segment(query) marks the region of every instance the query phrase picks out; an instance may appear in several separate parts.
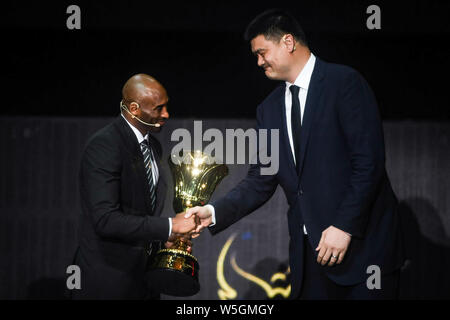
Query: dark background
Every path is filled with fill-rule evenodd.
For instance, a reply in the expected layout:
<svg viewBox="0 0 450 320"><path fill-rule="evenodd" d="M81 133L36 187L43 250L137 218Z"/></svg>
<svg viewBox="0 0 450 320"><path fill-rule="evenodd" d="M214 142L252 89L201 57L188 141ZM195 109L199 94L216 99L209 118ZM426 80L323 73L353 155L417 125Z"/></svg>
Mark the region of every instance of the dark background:
<svg viewBox="0 0 450 320"><path fill-rule="evenodd" d="M166 1L100 2L61 1L57 3L10 1L1 3L1 58L0 161L0 299L64 299L66 272L77 244L77 227L79 212L77 173L83 146L89 136L117 116L122 85L132 74L144 72L154 76L166 87L170 97L170 111L173 121L169 121L159 137L167 154L172 148L169 142L171 131L182 127L192 131L193 120L204 120L204 128L248 128L253 126L256 107L278 83L265 79L242 36L248 22L257 14L275 5L267 1L226 1L182 2ZM407 259L402 269L399 297L403 299L450 299L450 110L447 97L449 68L450 2L441 1L276 1L276 6L286 8L299 19L305 30L312 52L324 60L349 65L361 72L374 90L383 120L386 144L386 167L399 202ZM193 299L217 299L216 262L224 244L234 233L238 236L230 251L243 269L268 281L275 271L286 271L288 243L285 196L279 189L274 197L260 209L215 238L206 233L195 241L194 252L201 264L200 278L202 289ZM225 266L227 280L238 292L237 299L267 299L266 292L234 273L227 258ZM234 186L246 173L247 166L234 165L212 197L219 197ZM81 7L81 30L68 30L66 8L73 3ZM373 3L381 7L381 30L368 30L366 8ZM169 202L165 215L173 215Z"/></svg>
<svg viewBox="0 0 450 320"><path fill-rule="evenodd" d="M278 83L265 78L242 35L248 22L257 14L275 5L271 1L143 1L119 2L93 1L85 2L61 1L57 3L11 1L2 5L2 77L4 78L1 114L8 115L108 116L116 114L123 84L131 75L142 72L155 76L168 89L172 117L227 118L254 118L256 107ZM447 101L449 61L450 6L448 1L276 1L276 6L286 8L297 17L305 30L312 52L327 61L349 65L355 68L365 76L375 92L383 119L427 119L448 120L450 115ZM72 3L81 7L81 30L67 30L66 25L66 9ZM368 15L365 10L372 3L381 7L381 30L370 30L365 26Z"/></svg>

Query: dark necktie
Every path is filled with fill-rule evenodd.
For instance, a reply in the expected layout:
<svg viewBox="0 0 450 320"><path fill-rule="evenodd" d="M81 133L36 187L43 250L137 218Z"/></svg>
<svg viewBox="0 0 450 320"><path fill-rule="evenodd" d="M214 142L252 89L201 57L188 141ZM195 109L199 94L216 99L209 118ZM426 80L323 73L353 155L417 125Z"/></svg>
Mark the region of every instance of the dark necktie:
<svg viewBox="0 0 450 320"><path fill-rule="evenodd" d="M300 146L301 136L301 112L299 98L299 87L291 84L290 89L292 97L291 120L291 130L294 148L296 162L296 166L297 174L299 174L300 168L299 169L300 162L301 144Z"/></svg>
<svg viewBox="0 0 450 320"><path fill-rule="evenodd" d="M156 202L156 188L155 184L153 180L152 167L152 162L153 158L151 150L147 140L144 139L140 144L144 159L144 163L147 180L149 186L151 202L151 207L152 211L154 211Z"/></svg>

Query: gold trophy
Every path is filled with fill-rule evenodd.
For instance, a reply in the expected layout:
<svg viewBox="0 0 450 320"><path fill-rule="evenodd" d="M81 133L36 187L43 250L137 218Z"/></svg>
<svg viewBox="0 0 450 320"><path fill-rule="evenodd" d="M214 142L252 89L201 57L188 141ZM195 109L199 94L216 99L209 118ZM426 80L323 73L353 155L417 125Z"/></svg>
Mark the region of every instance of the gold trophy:
<svg viewBox="0 0 450 320"><path fill-rule="evenodd" d="M174 184L174 194L173 207L176 213L184 212L189 208L196 206L203 206L208 202L217 185L228 173L228 167L224 164L216 164L214 158L200 151L191 151L186 153L181 159L176 155L172 155L169 159L169 165L172 173ZM156 255L150 267L150 282L162 293L175 296L190 296L195 294L200 290L200 286L198 278L199 266L197 259L186 250L189 245L189 240L184 238L179 238L174 241L174 245L170 248L159 250Z"/></svg>

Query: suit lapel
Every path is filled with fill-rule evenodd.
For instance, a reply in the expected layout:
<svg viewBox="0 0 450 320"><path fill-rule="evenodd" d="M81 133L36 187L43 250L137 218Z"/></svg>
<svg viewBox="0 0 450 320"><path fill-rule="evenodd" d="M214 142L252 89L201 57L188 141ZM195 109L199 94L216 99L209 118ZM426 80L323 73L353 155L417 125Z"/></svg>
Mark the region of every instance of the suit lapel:
<svg viewBox="0 0 450 320"><path fill-rule="evenodd" d="M285 90L286 86L284 85L281 91L280 98L276 101L280 101L282 108L281 106L282 114L282 134L283 134L282 138L284 143L283 144L284 146L287 150L286 151L290 156L288 161L290 170L295 174L293 174L295 177L296 168L294 160L294 156L290 144L288 133L286 114L285 95ZM281 151L280 154L284 154Z"/></svg>
<svg viewBox="0 0 450 320"><path fill-rule="evenodd" d="M323 71L323 62L318 58L316 58L316 61L308 89L302 124L301 135L301 141L300 164L300 171L299 176L301 176L303 168L304 160L308 145L309 138L312 127L313 122L315 116L319 113L317 109L320 108L319 101L323 87L322 79L324 74Z"/></svg>

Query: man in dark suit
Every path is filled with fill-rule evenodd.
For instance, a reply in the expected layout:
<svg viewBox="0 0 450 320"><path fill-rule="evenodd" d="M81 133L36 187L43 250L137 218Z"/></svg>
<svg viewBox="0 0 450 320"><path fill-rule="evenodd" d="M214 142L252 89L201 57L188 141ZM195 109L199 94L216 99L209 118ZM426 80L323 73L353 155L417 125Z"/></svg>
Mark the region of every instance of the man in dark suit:
<svg viewBox="0 0 450 320"><path fill-rule="evenodd" d="M289 251L292 289L290 298L315 299L392 299L396 297L399 268L402 262L398 223L397 202L386 173L382 125L380 119L375 98L368 84L359 73L347 66L328 63L314 56L308 48L303 30L295 19L288 13L276 10L270 10L256 17L247 28L246 39L250 42L252 51L257 57L258 66L262 67L268 79L284 81L257 107L257 128L262 129L280 129L280 139L278 147L280 161L278 173L271 175L262 175L260 164L252 165L246 178L223 198L209 205L188 210L186 217L196 214L202 221L196 232L207 226L214 235L264 204L274 193L279 184L284 191L290 207L287 214L290 239Z"/></svg>
<svg viewBox="0 0 450 320"><path fill-rule="evenodd" d="M174 237L192 231L196 226L194 219L186 219L181 215L171 218L161 217L167 185L161 160L162 151L160 143L151 134L159 131L169 117L167 110L168 97L165 88L157 81L148 75L138 74L129 79L123 87L122 114L112 123L97 132L87 142L82 158L79 175L82 214L79 229L79 245L73 262L81 268L81 290L72 290L72 297L76 299L138 299L159 298L159 293L152 290L151 283L146 283L147 266L163 241L169 247Z"/></svg>

